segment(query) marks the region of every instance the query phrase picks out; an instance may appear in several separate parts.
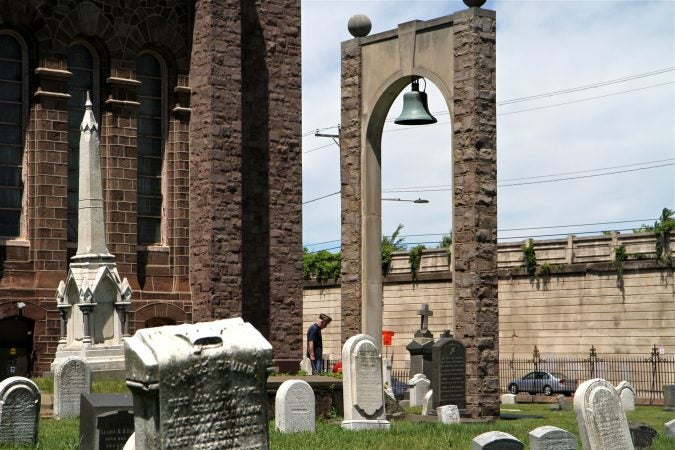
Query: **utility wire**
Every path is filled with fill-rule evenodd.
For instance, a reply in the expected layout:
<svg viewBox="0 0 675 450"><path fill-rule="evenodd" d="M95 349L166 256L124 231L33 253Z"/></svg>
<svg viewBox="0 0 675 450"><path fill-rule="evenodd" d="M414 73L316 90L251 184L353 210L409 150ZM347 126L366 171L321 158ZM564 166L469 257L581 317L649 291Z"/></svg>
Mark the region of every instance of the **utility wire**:
<svg viewBox="0 0 675 450"><path fill-rule="evenodd" d="M306 204L329 197L339 194L340 194L341 191L339 191L329 194L316 198L303 202L302 203L302 204Z"/></svg>
<svg viewBox="0 0 675 450"><path fill-rule="evenodd" d="M658 220L659 219L640 219L616 221L575 224L559 225L551 225L531 227L527 227L503 229L498 229L497 232L519 231L538 230L564 228L607 225L643 222L649 222ZM443 233L433 233L415 234L399 235L400 238L420 237L429 236L442 236L452 234L448 232ZM310 244L304 244L305 247L320 245L335 242L340 242L340 238L335 240L327 241ZM599 230L597 231L588 231L573 233L571 234L578 234L597 233L607 230ZM612 230L615 231L627 231L633 229L621 229L619 230ZM547 235L539 235L543 237ZM533 238L537 236L529 236Z"/></svg>

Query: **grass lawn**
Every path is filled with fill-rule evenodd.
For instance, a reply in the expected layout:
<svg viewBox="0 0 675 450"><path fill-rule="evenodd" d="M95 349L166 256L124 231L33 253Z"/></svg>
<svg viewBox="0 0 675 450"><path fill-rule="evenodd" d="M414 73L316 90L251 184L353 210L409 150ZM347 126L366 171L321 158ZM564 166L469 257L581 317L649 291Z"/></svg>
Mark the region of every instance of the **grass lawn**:
<svg viewBox="0 0 675 450"><path fill-rule="evenodd" d="M548 404L516 404L503 408L502 413L543 416L543 418L536 418L512 420L500 420L493 424L472 424L446 425L424 422L393 421L389 431L354 432L343 430L337 421L318 420L316 433L281 434L274 431L274 424L270 423L270 440L272 449L289 450L323 449L332 450L342 448L371 450L398 449L405 450L470 449L472 438L486 431L497 430L509 433L523 441L528 449L528 432L542 425L554 425L578 435L575 416L573 410L559 411L551 411ZM79 432L79 421L42 419L40 425L38 449L76 449ZM654 441L653 450L672 450L675 446L675 440L669 440L663 436L664 423L674 418L674 414L663 411L662 407L637 407L636 411L628 413L629 421L646 423L660 433ZM0 444L0 449L26 449L31 447L11 446L4 446Z"/></svg>

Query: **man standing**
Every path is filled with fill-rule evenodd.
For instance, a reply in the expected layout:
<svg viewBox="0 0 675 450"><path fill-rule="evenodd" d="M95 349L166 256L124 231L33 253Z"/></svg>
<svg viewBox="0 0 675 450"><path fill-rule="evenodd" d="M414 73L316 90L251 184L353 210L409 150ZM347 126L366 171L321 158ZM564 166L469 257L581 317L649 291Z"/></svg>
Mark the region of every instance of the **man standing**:
<svg viewBox="0 0 675 450"><path fill-rule="evenodd" d="M322 350L323 350L321 330L325 328L333 319L327 315L322 313L317 321L308 328L307 335L307 355L310 359L312 368L312 373L317 374L323 371L323 365Z"/></svg>

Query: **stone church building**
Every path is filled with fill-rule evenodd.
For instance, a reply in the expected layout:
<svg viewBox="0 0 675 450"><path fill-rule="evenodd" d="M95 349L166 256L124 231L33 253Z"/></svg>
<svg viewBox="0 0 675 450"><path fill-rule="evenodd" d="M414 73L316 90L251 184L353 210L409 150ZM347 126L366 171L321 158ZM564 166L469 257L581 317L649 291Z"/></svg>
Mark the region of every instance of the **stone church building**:
<svg viewBox="0 0 675 450"><path fill-rule="evenodd" d="M302 354L300 0L229 1L225 0L0 0L0 379L10 375L43 374L53 359L60 333L55 293L77 248L78 184L78 144L87 91L99 126L106 241L121 276L128 278L132 291L129 333L144 327L240 316L251 323L273 344L277 366L290 371Z"/></svg>

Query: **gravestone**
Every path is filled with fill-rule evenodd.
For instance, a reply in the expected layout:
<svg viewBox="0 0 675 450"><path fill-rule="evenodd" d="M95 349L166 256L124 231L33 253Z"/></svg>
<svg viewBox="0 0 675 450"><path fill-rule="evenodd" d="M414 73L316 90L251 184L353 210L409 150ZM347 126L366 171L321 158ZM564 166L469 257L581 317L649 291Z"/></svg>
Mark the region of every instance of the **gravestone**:
<svg viewBox="0 0 675 450"><path fill-rule="evenodd" d="M82 358L71 356L57 362L54 368L54 415L55 419L78 417L80 413L80 400L81 394L86 394L91 392L91 370L89 364Z"/></svg>
<svg viewBox="0 0 675 450"><path fill-rule="evenodd" d="M433 390L429 390L425 396L424 396L422 404L422 410L421 414L424 415L435 415L436 413L436 409L434 409L433 400Z"/></svg>
<svg viewBox="0 0 675 450"><path fill-rule="evenodd" d="M667 437L675 439L675 419L668 421L664 425L664 435Z"/></svg>
<svg viewBox="0 0 675 450"><path fill-rule="evenodd" d="M95 450L118 450L124 446L128 439L134 433L134 417L132 413L124 410L101 413L97 418L97 424L96 443Z"/></svg>
<svg viewBox="0 0 675 450"><path fill-rule="evenodd" d="M507 433L498 431L491 431L482 434L476 437L472 441L472 445L471 450L524 450L524 444L519 440L513 436Z"/></svg>
<svg viewBox="0 0 675 450"><path fill-rule="evenodd" d="M305 432L315 432L315 398L314 393L310 385L306 382L302 380L287 380L282 383L277 391L275 399L275 421L276 429L282 433Z"/></svg>
<svg viewBox="0 0 675 450"><path fill-rule="evenodd" d="M424 374L417 374L408 381L409 391L409 406L421 406L424 398L429 391L431 383Z"/></svg>
<svg viewBox="0 0 675 450"><path fill-rule="evenodd" d="M577 450L578 448L576 436L570 432L554 426L541 426L529 432L529 450Z"/></svg>
<svg viewBox="0 0 675 450"><path fill-rule="evenodd" d="M348 339L345 343L342 350L344 419L342 423L343 428L353 430L380 429L389 429L389 423L386 419L381 356L378 348L373 338L364 334L358 334Z"/></svg>
<svg viewBox="0 0 675 450"><path fill-rule="evenodd" d="M33 445L37 443L41 397L37 385L32 381L23 377L10 377L0 382L0 442L4 443Z"/></svg>
<svg viewBox="0 0 675 450"><path fill-rule="evenodd" d="M570 403L569 403L564 395L561 394L556 397L556 403L551 404L550 407L551 410L569 410L571 407Z"/></svg>
<svg viewBox="0 0 675 450"><path fill-rule="evenodd" d="M635 411L635 388L627 381L622 381L616 388L620 396L624 411Z"/></svg>
<svg viewBox="0 0 675 450"><path fill-rule="evenodd" d="M501 403L504 405L511 405L516 404L516 395L514 394L503 394L501 397Z"/></svg>
<svg viewBox="0 0 675 450"><path fill-rule="evenodd" d="M79 450L89 450L120 449L132 434L134 430L133 407L133 398L131 394L90 394L81 394L80 409L80 445Z"/></svg>
<svg viewBox="0 0 675 450"><path fill-rule="evenodd" d="M629 423L629 428L632 441L635 450L639 450L643 449L646 450L651 448L653 439L657 436L658 432L646 424L640 423Z"/></svg>
<svg viewBox="0 0 675 450"><path fill-rule="evenodd" d="M627 420L622 406L620 397L613 385L604 380L596 378L584 382L577 388L574 399L574 409L578 423L580 436L584 450L633 450L633 446Z"/></svg>
<svg viewBox="0 0 675 450"><path fill-rule="evenodd" d="M434 393L434 406L437 407L450 404L457 405L460 410L466 409L466 351L464 345L459 341L452 338L448 332L447 332L433 344L432 353L432 371L431 386Z"/></svg>
<svg viewBox="0 0 675 450"><path fill-rule="evenodd" d="M428 330L428 318L433 315L433 311L429 310L428 304L422 304L416 314L421 315L420 324L420 329L415 332L413 339L406 347L410 354L410 364L409 373L414 374L421 373L431 380L432 368L432 349L434 341L432 333Z"/></svg>
<svg viewBox="0 0 675 450"><path fill-rule="evenodd" d="M664 410L666 411L675 412L675 384L667 384L663 386L664 404Z"/></svg>
<svg viewBox="0 0 675 450"><path fill-rule="evenodd" d="M460 423L460 415L459 410L456 405L445 405L437 408L437 413L439 422L446 424L456 424Z"/></svg>
<svg viewBox="0 0 675 450"><path fill-rule="evenodd" d="M143 450L170 449L247 448L269 449L266 395L267 370L272 366L273 348L250 323L244 323L241 317L211 322L141 329L132 337L125 340L126 373L127 385L133 394L134 410L135 447Z"/></svg>

